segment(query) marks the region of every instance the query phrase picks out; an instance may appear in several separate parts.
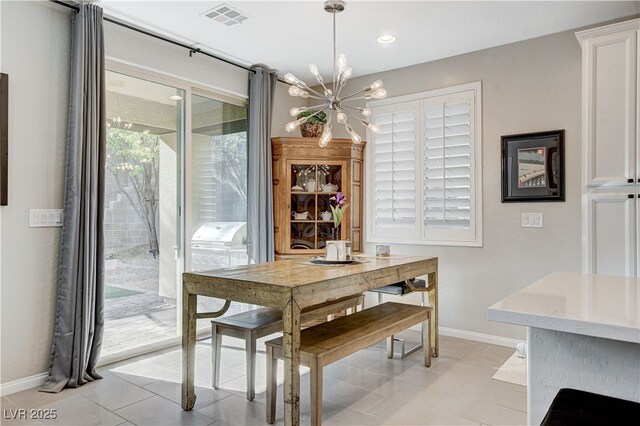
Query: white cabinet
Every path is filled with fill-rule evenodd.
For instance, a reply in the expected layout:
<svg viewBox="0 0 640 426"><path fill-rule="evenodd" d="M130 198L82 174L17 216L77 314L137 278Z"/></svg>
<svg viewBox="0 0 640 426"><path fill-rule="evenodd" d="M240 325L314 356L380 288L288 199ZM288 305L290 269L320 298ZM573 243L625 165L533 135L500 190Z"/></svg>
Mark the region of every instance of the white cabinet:
<svg viewBox="0 0 640 426"><path fill-rule="evenodd" d="M639 77L640 19L628 21L576 33L582 48L582 76L583 200L583 272L617 275L640 276L640 239L638 232L640 225L639 201L640 193L640 158Z"/></svg>
<svg viewBox="0 0 640 426"><path fill-rule="evenodd" d="M585 154L585 179L588 186L632 184L637 182L636 131L637 111L637 84L638 32L637 23L633 29L593 36L594 29L579 34L582 43L583 55L583 131ZM580 35L587 33L590 37L581 39Z"/></svg>
<svg viewBox="0 0 640 426"><path fill-rule="evenodd" d="M593 191L587 194L586 221L588 225L587 233L588 257L585 261L588 266L588 272L609 275L623 275L632 276L636 275L638 266L638 240L637 236L638 218L638 199L636 194L620 189L619 190L602 192Z"/></svg>

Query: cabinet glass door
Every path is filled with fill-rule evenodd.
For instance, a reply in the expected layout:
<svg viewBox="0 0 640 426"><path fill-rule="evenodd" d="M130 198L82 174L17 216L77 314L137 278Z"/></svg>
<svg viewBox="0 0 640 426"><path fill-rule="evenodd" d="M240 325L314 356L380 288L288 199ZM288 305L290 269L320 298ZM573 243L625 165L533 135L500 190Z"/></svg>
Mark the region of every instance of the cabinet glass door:
<svg viewBox="0 0 640 426"><path fill-rule="evenodd" d="M333 218L331 214L331 197L342 190L342 165L314 164L307 164L293 163L290 168L290 181L291 185L290 196L290 238L289 247L292 251L305 250L323 250L326 245L326 241L332 239Z"/></svg>

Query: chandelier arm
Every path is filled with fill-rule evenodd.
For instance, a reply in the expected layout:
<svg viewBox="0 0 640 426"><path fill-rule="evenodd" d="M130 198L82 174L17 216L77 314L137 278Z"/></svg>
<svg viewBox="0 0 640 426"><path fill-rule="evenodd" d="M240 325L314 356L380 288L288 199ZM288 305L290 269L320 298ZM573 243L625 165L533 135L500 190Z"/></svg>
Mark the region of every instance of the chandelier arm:
<svg viewBox="0 0 640 426"><path fill-rule="evenodd" d="M351 98L359 94L368 91L365 89L361 89L363 90L358 91L346 96L341 99L343 101Z"/></svg>
<svg viewBox="0 0 640 426"><path fill-rule="evenodd" d="M325 92L329 90L328 89L324 83L323 81L318 80L318 81L322 86L325 91Z"/></svg>
<svg viewBox="0 0 640 426"><path fill-rule="evenodd" d="M321 107L327 108L327 105L325 104L318 104L320 105L309 106L311 107L305 107L308 108L304 111L316 110L314 109L323 108Z"/></svg>
<svg viewBox="0 0 640 426"><path fill-rule="evenodd" d="M335 96L338 97L341 91L344 86L339 81L338 86L338 88L337 88ZM342 76L342 74L339 75ZM340 78L338 80L340 81Z"/></svg>
<svg viewBox="0 0 640 426"><path fill-rule="evenodd" d="M341 102L340 107L343 108L348 108L353 110L358 111L358 107L355 107L350 105L342 104Z"/></svg>
<svg viewBox="0 0 640 426"><path fill-rule="evenodd" d="M355 118L361 125L362 118L359 117L350 111L346 109L343 109L343 111ZM345 105L341 105L341 107L345 108ZM352 108L351 106L350 108Z"/></svg>
<svg viewBox="0 0 640 426"><path fill-rule="evenodd" d="M323 101L327 101L327 99L325 97L321 96L317 96L309 94L308 97L309 98L317 99Z"/></svg>
<svg viewBox="0 0 640 426"><path fill-rule="evenodd" d="M323 112L326 108L327 110L328 106L327 106L323 107L324 108L318 110L309 116L308 115L307 120L315 116L321 112Z"/></svg>
<svg viewBox="0 0 640 426"><path fill-rule="evenodd" d="M305 84L303 85L305 86L295 85L302 89L308 90L309 91L319 96L323 97L323 94L320 93L310 87Z"/></svg>

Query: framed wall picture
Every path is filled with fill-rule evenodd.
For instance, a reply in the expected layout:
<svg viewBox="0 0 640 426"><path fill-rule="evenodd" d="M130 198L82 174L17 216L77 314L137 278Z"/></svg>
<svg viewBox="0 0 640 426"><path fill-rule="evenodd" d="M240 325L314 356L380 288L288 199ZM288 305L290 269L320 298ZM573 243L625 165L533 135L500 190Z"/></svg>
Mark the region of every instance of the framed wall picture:
<svg viewBox="0 0 640 426"><path fill-rule="evenodd" d="M0 205L5 206L8 204L8 87L9 89L8 81L9 79L7 74L0 73Z"/></svg>
<svg viewBox="0 0 640 426"><path fill-rule="evenodd" d="M544 132L502 136L502 202L565 201L564 168L564 129Z"/></svg>

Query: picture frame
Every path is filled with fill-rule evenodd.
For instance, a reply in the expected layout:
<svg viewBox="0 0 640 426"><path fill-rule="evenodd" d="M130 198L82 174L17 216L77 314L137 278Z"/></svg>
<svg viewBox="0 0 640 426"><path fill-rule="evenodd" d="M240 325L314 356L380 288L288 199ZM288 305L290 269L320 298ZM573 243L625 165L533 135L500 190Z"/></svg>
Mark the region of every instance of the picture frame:
<svg viewBox="0 0 640 426"><path fill-rule="evenodd" d="M0 73L0 206L4 206L8 205L8 116L9 76L4 73Z"/></svg>
<svg viewBox="0 0 640 426"><path fill-rule="evenodd" d="M502 202L534 202L565 201L564 144L564 129L549 131L501 136L502 160Z"/></svg>

